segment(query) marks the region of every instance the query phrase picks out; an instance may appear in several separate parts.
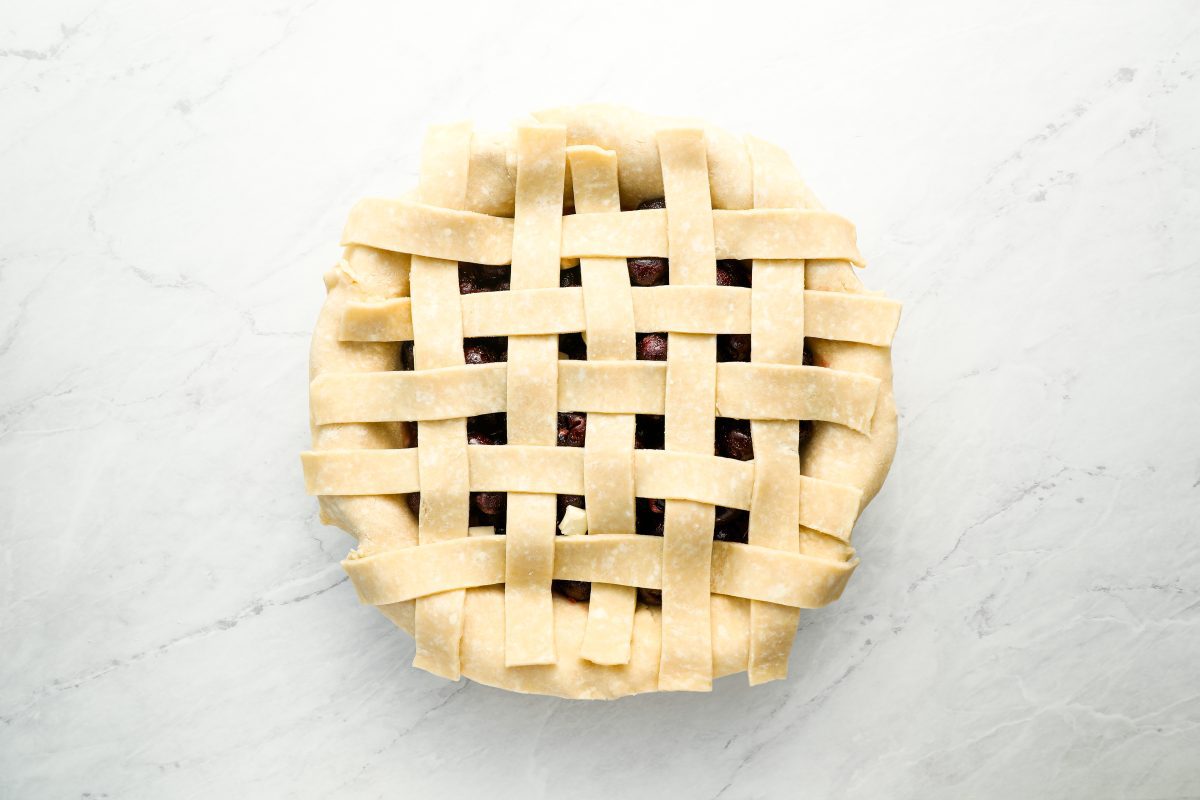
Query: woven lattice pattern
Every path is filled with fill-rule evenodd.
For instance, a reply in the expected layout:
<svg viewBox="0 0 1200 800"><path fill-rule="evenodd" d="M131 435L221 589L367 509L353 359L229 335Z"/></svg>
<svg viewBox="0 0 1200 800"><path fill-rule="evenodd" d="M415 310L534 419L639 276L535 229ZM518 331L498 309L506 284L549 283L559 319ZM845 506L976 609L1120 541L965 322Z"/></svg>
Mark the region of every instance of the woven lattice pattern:
<svg viewBox="0 0 1200 800"><path fill-rule="evenodd" d="M359 554L344 563L363 601L380 606L412 601L417 666L454 679L461 674L468 591L503 584L503 668L518 669L575 659L619 670L636 658L635 615L650 613L659 627L657 688L709 689L714 674L712 595L750 600L748 670L752 684L784 676L800 608L820 607L837 598L858 562L848 540L861 506L861 487L801 473L800 423L807 421L867 435L880 397L880 378L852 370L804 365L805 338L889 347L898 320L899 304L873 295L805 288L806 260L860 263L853 226L839 216L812 207L784 154L754 139L743 145L751 165L753 209L713 209L705 130L663 127L655 131L666 208L622 210L617 153L587 143L569 146L563 126L532 124L517 129L512 217L478 213L470 203L472 132L467 124L432 129L425 142L418 191L404 200L361 200L344 230L346 245L409 255L408 293L346 302L337 335L342 342L413 342L413 370L324 372L310 385L314 426L413 422L416 447L318 449L303 455L308 490L322 496L421 494L415 545ZM566 602L551 593L554 579L592 582L583 637L565 653L554 621ZM744 462L712 454L717 417L750 420L755 458ZM511 265L510 290L460 295L458 264ZM505 536L469 524L471 492L508 492ZM587 536L559 536L556 494L586 497ZM507 413L507 445L468 445L467 418ZM670 285L632 287L626 258L669 258ZM715 507L748 511L748 543L713 541ZM635 534L635 498L666 498L662 537ZM507 362L465 364L464 339L507 336ZM584 447L556 447L558 412L588 414ZM664 416L664 449L634 449L636 414ZM749 362L717 362L717 336L750 334ZM751 287L717 286L718 259L750 261ZM666 361L636 360L636 336L648 332L668 333ZM587 360L560 360L559 335L578 333L587 341ZM637 588L661 590L661 612L638 607ZM560 269L579 262L583 285L560 288Z"/></svg>

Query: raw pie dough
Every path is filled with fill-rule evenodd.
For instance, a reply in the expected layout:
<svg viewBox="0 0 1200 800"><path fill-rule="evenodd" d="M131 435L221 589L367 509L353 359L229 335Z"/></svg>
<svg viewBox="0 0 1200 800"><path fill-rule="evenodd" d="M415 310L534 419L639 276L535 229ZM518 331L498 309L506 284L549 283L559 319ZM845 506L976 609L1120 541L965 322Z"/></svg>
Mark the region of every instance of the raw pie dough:
<svg viewBox="0 0 1200 800"><path fill-rule="evenodd" d="M864 290L851 265L862 265L852 224L822 208L782 150L754 138L741 139L702 123L654 118L617 108L593 106L544 111L501 134L477 133L467 123L433 128L426 138L417 191L396 199L364 199L354 206L343 235L344 257L325 277L328 295L312 341L310 394L314 444L302 457L308 491L319 497L322 520L353 534L358 544L343 563L359 595L416 638L415 665L451 679L468 678L512 690L579 698L606 698L657 690L709 690L714 677L747 670L752 685L784 677L800 610L834 602L859 561L849 542L854 521L882 485L897 437L889 350L900 304ZM713 455L715 417L750 419L755 459L745 462ZM469 525L469 492L508 492L507 536ZM511 266L511 290L460 295L458 262ZM626 257L669 257L671 285L631 288ZM466 417L506 412L506 446L468 445ZM713 540L714 506L749 510L749 544ZM666 498L663 537L634 534L634 497ZM465 364L463 338L509 336L506 363ZM582 448L555 447L557 412L587 412L587 437ZM665 415L665 450L632 449L637 414ZM716 334L751 334L752 361L716 363ZM753 288L715 285L717 259L751 260ZM666 361L636 361L635 333L668 332ZM569 514L568 535L556 536L556 494L584 495L588 508ZM551 579L591 581L591 601L579 603L551 593ZM589 360L559 360L557 335L581 332ZM559 271L579 263L583 286L559 289ZM662 590L662 608L638 604L636 587ZM414 341L414 370L396 370L403 341ZM816 421L809 443L799 446L799 419ZM402 495L420 491L420 524ZM662 197L668 207L634 210L642 201ZM819 367L802 363L806 336Z"/></svg>

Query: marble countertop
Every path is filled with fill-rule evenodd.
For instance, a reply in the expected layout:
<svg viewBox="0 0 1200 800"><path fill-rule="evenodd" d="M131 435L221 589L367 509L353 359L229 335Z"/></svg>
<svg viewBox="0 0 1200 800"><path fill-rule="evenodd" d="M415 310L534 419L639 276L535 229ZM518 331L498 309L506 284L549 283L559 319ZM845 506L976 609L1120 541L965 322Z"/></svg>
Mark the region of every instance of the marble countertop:
<svg viewBox="0 0 1200 800"><path fill-rule="evenodd" d="M1193 3L1071 3L743 5L657 11L645 2L594 7L371 3L218 0L207 4L87 1L8 4L0 29L0 797L673 797L1200 798L1200 356L1200 20ZM784 145L829 207L857 221L868 284L907 304L894 353L902 439L890 479L855 531L862 564L838 605L803 615L789 680L750 690L743 675L718 681L713 694L645 696L602 705L520 696L411 670L412 641L359 604L338 563L352 540L317 521L316 503L303 492L297 453L307 445L307 343L346 211L357 197L411 186L423 127L463 117L502 122L527 109L602 100L706 118Z"/></svg>

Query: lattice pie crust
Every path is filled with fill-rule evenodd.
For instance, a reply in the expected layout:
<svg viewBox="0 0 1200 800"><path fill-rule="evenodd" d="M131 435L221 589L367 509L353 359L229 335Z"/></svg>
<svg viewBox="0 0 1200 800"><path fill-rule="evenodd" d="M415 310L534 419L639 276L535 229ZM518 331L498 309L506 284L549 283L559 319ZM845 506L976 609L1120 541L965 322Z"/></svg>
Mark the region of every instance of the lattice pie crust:
<svg viewBox="0 0 1200 800"><path fill-rule="evenodd" d="M425 140L417 191L399 199L363 199L353 208L343 236L344 259L325 276L328 295L313 337L311 367L312 451L302 454L307 489L319 497L322 519L358 539L344 565L361 597L415 637L415 665L450 679L461 676L508 689L569 697L606 698L653 690L709 690L714 677L746 670L753 685L785 676L800 609L821 607L838 598L858 561L849 539L857 516L878 490L890 466L896 433L889 352L900 304L865 291L850 265L862 265L852 224L822 208L782 150L753 138L742 139L701 123L659 119L605 106L540 112L504 134L484 135L463 124L432 128ZM712 454L715 417L751 420L754 460L740 461ZM511 266L511 290L460 295L457 262ZM507 492L506 536L468 524L470 492ZM556 494L585 496L587 535L557 536ZM507 445L468 445L467 417L506 412ZM670 286L631 287L626 258L669 258ZM463 337L508 336L507 362L464 364ZM749 510L748 543L713 540L714 507ZM635 497L667 499L661 537L634 534ZM557 412L587 412L584 447L555 447ZM633 449L637 414L665 415L663 450ZM751 334L752 352L748 362L716 362L717 334ZM741 259L751 267L751 288L716 285L716 260ZM663 362L635 359L635 335L667 331L670 346ZM574 602L551 592L552 579L592 582L590 602ZM579 332L586 338L587 360L559 360L558 335ZM580 264L583 285L560 289L560 269ZM397 370L399 348L412 340L415 370ZM661 609L638 602L636 587L661 590ZM807 446L800 446L800 420L814 420ZM420 491L419 522L403 495ZM633 209L651 198L665 198L665 208ZM820 367L803 364L805 337Z"/></svg>

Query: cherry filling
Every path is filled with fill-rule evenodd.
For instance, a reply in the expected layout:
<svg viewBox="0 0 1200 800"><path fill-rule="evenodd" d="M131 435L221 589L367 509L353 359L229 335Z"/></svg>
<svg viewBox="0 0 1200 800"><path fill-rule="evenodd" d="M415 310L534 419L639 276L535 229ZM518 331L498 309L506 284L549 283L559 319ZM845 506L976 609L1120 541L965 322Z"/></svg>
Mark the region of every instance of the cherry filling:
<svg viewBox="0 0 1200 800"><path fill-rule="evenodd" d="M494 291L504 291L510 289L511 268L507 266L491 266L475 264L463 263L459 265L459 282L460 294L469 294Z"/></svg>
<svg viewBox="0 0 1200 800"><path fill-rule="evenodd" d="M467 365L479 365L507 361L507 337L464 338L464 360Z"/></svg>
<svg viewBox="0 0 1200 800"><path fill-rule="evenodd" d="M641 287L650 287L664 285L669 282L669 273L667 260L662 258L633 258L628 260L628 267L631 285Z"/></svg>
<svg viewBox="0 0 1200 800"><path fill-rule="evenodd" d="M748 462L754 458L753 437L749 420L716 418L714 455ZM459 267L460 294L510 290L512 268L463 263ZM470 519L471 526L492 526L498 535L506 532L507 494L502 492L471 492ZM468 444L480 446L503 445L507 441L506 414L498 413L468 418L467 425ZM641 288L669 284L670 268L666 258L643 257L627 259L630 284ZM749 513L744 510L717 506L715 512L713 537L715 541L747 543ZM507 361L507 337L464 339L464 360L469 366ZM635 532L641 535L664 536L665 500L660 498L636 498ZM584 447L587 430L587 413L567 412L558 414L557 446ZM635 449L662 449L664 445L664 418L656 415L636 415ZM717 338L717 361L750 361L752 343L749 334L720 334ZM752 275L748 262L718 260L715 279L718 286L751 287ZM666 361L668 352L668 335L663 332L650 332L637 335L636 350L638 360ZM583 581L553 580L553 591L575 602L586 602L590 599L591 583ZM559 335L560 357L577 360L587 359L587 346L580 332ZM557 495L557 521L561 522L569 507L586 508L585 498L577 495ZM560 288L582 286L580 266L561 270ZM400 346L399 367L403 370L414 370L413 342L405 342ZM647 605L661 605L661 591L639 587L638 600ZM802 449L812 434L812 422L800 422L800 445ZM642 202L637 209L665 209L665 201L661 198ZM413 515L419 514L420 493L405 496ZM809 366L814 361L806 344L803 363Z"/></svg>

